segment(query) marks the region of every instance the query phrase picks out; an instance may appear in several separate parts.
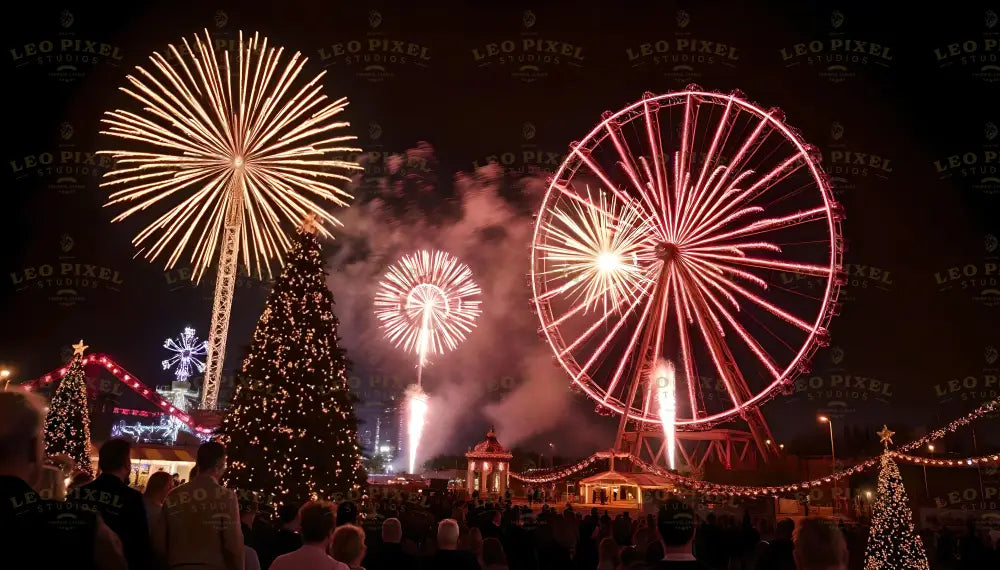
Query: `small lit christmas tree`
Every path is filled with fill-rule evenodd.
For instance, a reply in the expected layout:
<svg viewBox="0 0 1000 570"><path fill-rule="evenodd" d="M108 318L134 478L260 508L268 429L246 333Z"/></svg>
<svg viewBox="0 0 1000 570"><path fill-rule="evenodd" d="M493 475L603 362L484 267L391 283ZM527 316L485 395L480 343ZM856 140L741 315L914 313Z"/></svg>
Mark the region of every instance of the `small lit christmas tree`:
<svg viewBox="0 0 1000 570"><path fill-rule="evenodd" d="M82 340L74 346L74 356L66 373L61 380L51 401L45 424L45 438L46 454L50 456L65 454L73 460L80 471L93 475L90 456L90 421L83 361L83 354L87 347Z"/></svg>
<svg viewBox="0 0 1000 570"><path fill-rule="evenodd" d="M885 448L881 461L876 500L873 506L873 515L865 559L865 570L927 570L929 566L922 540L915 532L911 512L899 469L888 451L888 444L892 443L891 437L894 433L884 426L878 434L881 438Z"/></svg>
<svg viewBox="0 0 1000 570"><path fill-rule="evenodd" d="M311 215L300 229L283 271L274 284L255 330L248 355L243 364L240 384L219 430L220 440L227 446L229 465L225 478L228 486L275 497L274 508L287 500L301 503L314 498L331 499L358 491L366 479L357 438L357 423L347 375L350 364L338 343L338 321L333 312L333 296L326 284L324 262L315 232L315 218Z"/></svg>

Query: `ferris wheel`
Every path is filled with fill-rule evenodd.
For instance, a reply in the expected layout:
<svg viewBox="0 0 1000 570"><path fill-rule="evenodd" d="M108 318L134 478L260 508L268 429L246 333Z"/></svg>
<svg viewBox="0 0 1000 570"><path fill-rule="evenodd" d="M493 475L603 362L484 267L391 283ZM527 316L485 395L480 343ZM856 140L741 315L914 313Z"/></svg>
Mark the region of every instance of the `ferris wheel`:
<svg viewBox="0 0 1000 570"><path fill-rule="evenodd" d="M783 112L749 103L741 92L713 93L691 85L685 91L656 95L649 93L616 113L604 112L601 122L580 141L571 143L570 152L550 182L534 228L531 274L534 306L542 324L539 331L574 384L597 403L599 410L642 424L661 424L651 370L661 359L677 364L675 422L678 430L701 430L748 415L806 368L816 348L828 344L828 323L837 309L836 298L843 282L841 230L842 209L834 201L816 149L784 122ZM817 287L793 287L799 279L811 280Z"/></svg>

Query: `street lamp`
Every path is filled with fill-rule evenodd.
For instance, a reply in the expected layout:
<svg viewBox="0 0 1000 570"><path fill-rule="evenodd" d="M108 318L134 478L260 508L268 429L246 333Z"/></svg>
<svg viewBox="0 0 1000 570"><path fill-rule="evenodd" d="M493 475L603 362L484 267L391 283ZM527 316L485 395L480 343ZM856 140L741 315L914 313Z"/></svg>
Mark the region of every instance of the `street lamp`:
<svg viewBox="0 0 1000 570"><path fill-rule="evenodd" d="M0 377L4 382L4 390L6 391L8 387L10 379L11 374L10 370L6 369L2 369L0 372Z"/></svg>
<svg viewBox="0 0 1000 570"><path fill-rule="evenodd" d="M828 425L831 445L831 476L835 473L836 469L834 436L832 425L832 419L829 417L824 415L818 417L819 423L825 423ZM837 506L836 487L837 483L836 479L831 480L833 493L832 502L833 513L835 516Z"/></svg>

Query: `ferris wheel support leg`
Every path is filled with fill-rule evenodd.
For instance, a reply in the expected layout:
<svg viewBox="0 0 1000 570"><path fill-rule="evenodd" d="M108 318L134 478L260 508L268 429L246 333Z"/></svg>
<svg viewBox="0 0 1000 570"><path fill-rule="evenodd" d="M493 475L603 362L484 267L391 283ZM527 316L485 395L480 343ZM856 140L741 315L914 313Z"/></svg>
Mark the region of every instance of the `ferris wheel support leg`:
<svg viewBox="0 0 1000 570"><path fill-rule="evenodd" d="M766 463L776 455L773 435L772 435L768 425L759 407L754 407L753 410L748 412L746 418L746 422L758 448L762 460Z"/></svg>
<svg viewBox="0 0 1000 570"><path fill-rule="evenodd" d="M235 200L231 206L223 237L213 304L213 308L209 339L207 347L207 359L206 372L202 389L201 408L213 410L217 407L232 304L236 279L242 214L240 206Z"/></svg>

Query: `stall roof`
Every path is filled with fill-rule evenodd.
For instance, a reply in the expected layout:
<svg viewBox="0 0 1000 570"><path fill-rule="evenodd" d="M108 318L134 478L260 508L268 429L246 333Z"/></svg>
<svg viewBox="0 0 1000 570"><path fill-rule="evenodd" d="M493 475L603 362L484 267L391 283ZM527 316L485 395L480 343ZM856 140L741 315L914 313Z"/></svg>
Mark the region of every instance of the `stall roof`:
<svg viewBox="0 0 1000 570"><path fill-rule="evenodd" d="M595 484L612 485L631 485L643 488L671 488L675 486L665 477L659 475L648 473L629 473L613 471L608 471L599 473L584 479L579 482L580 485L591 485Z"/></svg>

